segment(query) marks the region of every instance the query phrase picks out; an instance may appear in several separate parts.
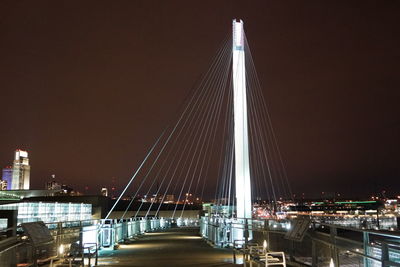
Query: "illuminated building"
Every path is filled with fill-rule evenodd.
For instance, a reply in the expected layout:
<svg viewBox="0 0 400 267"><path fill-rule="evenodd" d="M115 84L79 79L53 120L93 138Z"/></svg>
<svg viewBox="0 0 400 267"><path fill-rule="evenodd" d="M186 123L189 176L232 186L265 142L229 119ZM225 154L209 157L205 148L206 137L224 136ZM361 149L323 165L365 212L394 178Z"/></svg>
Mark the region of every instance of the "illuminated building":
<svg viewBox="0 0 400 267"><path fill-rule="evenodd" d="M107 197L108 195L108 189L105 187L104 186L101 190L101 195Z"/></svg>
<svg viewBox="0 0 400 267"><path fill-rule="evenodd" d="M55 180L55 175L53 174L52 176L51 174L52 180L48 182L46 182L45 187L46 190L61 190L62 188L62 184L56 181Z"/></svg>
<svg viewBox="0 0 400 267"><path fill-rule="evenodd" d="M165 200L164 202L167 203L174 203L175 197L173 194L169 194L171 195L166 195Z"/></svg>
<svg viewBox="0 0 400 267"><path fill-rule="evenodd" d="M15 151L15 156L12 171L12 184L11 189L16 190L29 190L30 186L30 168L29 164L28 153L19 149Z"/></svg>
<svg viewBox="0 0 400 267"><path fill-rule="evenodd" d="M6 166L8 167L3 168L2 173L2 180L6 182L7 184L7 186L5 190L11 190L12 180L12 167L10 166Z"/></svg>
<svg viewBox="0 0 400 267"><path fill-rule="evenodd" d="M62 185L59 183L55 181L49 181L51 182L47 182L45 186L45 189L50 190L60 190L62 189Z"/></svg>
<svg viewBox="0 0 400 267"><path fill-rule="evenodd" d="M18 210L17 220L18 224L22 223L40 221L47 223L63 222L88 220L92 219L92 205L83 203L70 203L48 202L20 202L14 203L0 205L0 210Z"/></svg>

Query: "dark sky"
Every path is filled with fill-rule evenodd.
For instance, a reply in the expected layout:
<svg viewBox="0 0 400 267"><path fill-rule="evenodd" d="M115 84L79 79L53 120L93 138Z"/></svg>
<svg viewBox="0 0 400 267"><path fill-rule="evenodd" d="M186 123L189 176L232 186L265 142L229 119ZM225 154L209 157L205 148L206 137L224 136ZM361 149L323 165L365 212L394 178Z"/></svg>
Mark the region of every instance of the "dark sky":
<svg viewBox="0 0 400 267"><path fill-rule="evenodd" d="M88 184L94 193L103 185L111 185L111 177L115 177L119 188L127 181L163 128L176 111L197 79L204 73L224 38L230 32L232 18L242 18L280 146L294 192L310 194L322 191L337 191L347 195L365 194L384 189L391 193L400 192L400 66L400 1L149 1L1 1L0 6L0 92L1 101L0 165L5 166L12 163L14 149L26 149L30 154L32 188L42 188L53 172L63 182L79 189Z"/></svg>

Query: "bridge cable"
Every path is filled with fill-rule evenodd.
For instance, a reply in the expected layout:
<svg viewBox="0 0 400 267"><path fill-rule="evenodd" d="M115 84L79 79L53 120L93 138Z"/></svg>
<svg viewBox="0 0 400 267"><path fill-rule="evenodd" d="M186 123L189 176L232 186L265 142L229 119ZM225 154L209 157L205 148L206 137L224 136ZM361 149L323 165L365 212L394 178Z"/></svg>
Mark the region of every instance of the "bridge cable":
<svg viewBox="0 0 400 267"><path fill-rule="evenodd" d="M198 98L195 97L197 93L201 93L201 90L195 90L192 95L189 99L190 99L188 102L181 115L180 118L176 124L176 126L178 126L180 121L187 111L189 106L190 108L191 106L192 110L193 110L196 105L196 104L192 106L191 104L195 98L196 100L195 104L196 103L198 103ZM155 160L150 168L150 170L143 180L135 194L132 198L121 219L125 216L127 211L132 204L136 197L139 191L143 185L149 174L157 161L158 160ZM207 74L213 69L216 63L217 61L218 63L217 57L216 57L207 72ZM200 83L200 85L204 83L204 76ZM160 152L157 158L158 159L161 153Z"/></svg>
<svg viewBox="0 0 400 267"><path fill-rule="evenodd" d="M194 107L189 114L188 116L190 116L190 113L192 113L193 110L196 109ZM186 124L187 120L186 120L184 125ZM154 198L152 202L154 202L155 199ZM219 60L217 61L217 65ZM153 181L153 185L155 180ZM135 215L136 218L137 214ZM150 188L153 187L151 186ZM198 103L198 101L196 103ZM207 82L204 82L207 83ZM184 126L181 126L184 127ZM138 210L139 211L140 209ZM203 85L204 86L204 84ZM202 103L200 102L200 103ZM215 67L215 66L214 66ZM215 68L214 69L215 69ZM212 72L211 72L212 73ZM193 106L192 106L193 107ZM137 213L138 213L138 212Z"/></svg>
<svg viewBox="0 0 400 267"><path fill-rule="evenodd" d="M179 194L178 201L178 203L182 195L183 190L187 181L188 176L189 172L186 172L185 178L183 184L183 185ZM190 161L190 162L188 170L190 170L191 166L192 166L194 161L194 157L192 157ZM228 45L225 49L225 55L229 55ZM198 147L201 139L198 139L198 143L197 141L195 150L197 150ZM174 217L176 210L177 206L176 204L173 215ZM193 175L189 186L190 189L190 187L193 179ZM184 204L185 206L185 203L187 199L185 199ZM215 110L215 108L211 109L214 110ZM203 127L202 134L204 129ZM225 65L227 64L223 64L221 65ZM217 103L216 101L213 102ZM214 99L217 100L217 98ZM196 154L195 152L194 156ZM218 90L213 90L216 91ZM208 126L207 129L209 128ZM219 77L221 77L220 75ZM214 112L213 110L212 112ZM209 112L208 114L210 114ZM226 56L225 57L226 59ZM207 131L208 133L208 130Z"/></svg>

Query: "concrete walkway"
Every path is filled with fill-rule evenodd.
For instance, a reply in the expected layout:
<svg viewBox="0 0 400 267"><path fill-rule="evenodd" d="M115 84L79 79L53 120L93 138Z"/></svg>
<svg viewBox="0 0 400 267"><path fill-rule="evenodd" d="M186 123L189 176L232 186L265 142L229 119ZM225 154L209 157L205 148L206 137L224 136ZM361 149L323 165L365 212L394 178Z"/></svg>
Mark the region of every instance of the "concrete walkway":
<svg viewBox="0 0 400 267"><path fill-rule="evenodd" d="M121 266L153 266L157 267L172 266L216 266L220 267L231 266L239 266L232 263L232 251L228 249L223 249L213 248L206 243L198 234L199 229L187 229L182 228L167 230L163 232L149 233L136 240L132 240L129 244L121 244L117 250L105 250L101 251L98 264L100 266L118 267Z"/></svg>

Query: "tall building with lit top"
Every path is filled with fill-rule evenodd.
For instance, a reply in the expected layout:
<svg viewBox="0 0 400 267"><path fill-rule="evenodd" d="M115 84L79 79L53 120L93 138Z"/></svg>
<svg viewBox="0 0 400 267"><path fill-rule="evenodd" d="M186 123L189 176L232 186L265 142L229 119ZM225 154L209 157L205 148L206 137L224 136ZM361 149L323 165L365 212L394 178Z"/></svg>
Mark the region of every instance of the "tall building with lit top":
<svg viewBox="0 0 400 267"><path fill-rule="evenodd" d="M15 151L15 156L13 164L12 179L12 184L11 189L14 190L29 190L30 188L30 167L29 163L28 154L26 151L20 150L19 149Z"/></svg>

